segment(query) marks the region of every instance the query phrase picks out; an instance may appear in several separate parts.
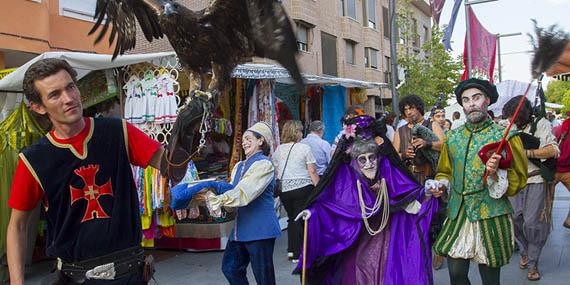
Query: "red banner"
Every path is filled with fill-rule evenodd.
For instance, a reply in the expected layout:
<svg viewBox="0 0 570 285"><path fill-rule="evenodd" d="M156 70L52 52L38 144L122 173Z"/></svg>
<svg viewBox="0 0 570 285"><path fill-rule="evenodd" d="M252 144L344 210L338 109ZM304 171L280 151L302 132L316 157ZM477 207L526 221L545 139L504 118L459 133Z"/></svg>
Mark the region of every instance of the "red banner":
<svg viewBox="0 0 570 285"><path fill-rule="evenodd" d="M471 7L468 7L469 22L470 30L471 52L471 77L480 77L487 76L490 82L493 83L493 77L495 64L497 39L496 35L489 32L483 27L475 15ZM468 78L468 61L467 36L466 34L464 49L464 58L465 70L462 77L462 81Z"/></svg>
<svg viewBox="0 0 570 285"><path fill-rule="evenodd" d="M432 15L433 18L436 26L440 25L439 24L440 16L441 14L446 0L429 0L430 4Z"/></svg>

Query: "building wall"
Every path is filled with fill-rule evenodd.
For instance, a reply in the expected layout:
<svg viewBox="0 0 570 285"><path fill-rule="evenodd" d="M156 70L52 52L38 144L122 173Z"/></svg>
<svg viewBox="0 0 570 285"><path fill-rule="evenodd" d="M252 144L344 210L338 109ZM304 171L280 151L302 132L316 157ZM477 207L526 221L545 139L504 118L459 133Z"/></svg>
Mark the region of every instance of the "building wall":
<svg viewBox="0 0 570 285"><path fill-rule="evenodd" d="M106 38L99 45L94 45L95 36L86 36L94 22L60 15L60 0L2 0L2 7L0 11L0 52L5 52L10 56L17 52L39 54L48 51L77 51L97 53L112 53L113 47L108 47ZM4 62L10 60L5 58L1 65L5 65Z"/></svg>

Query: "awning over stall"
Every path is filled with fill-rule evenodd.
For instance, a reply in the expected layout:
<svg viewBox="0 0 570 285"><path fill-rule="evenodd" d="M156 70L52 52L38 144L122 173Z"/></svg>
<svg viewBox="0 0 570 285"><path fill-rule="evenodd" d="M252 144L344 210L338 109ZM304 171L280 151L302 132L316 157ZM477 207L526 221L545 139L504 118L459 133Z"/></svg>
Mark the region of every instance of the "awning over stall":
<svg viewBox="0 0 570 285"><path fill-rule="evenodd" d="M111 55L96 54L73 52L46 52L36 57L6 76L0 80L0 92L21 92L23 78L26 71L34 62L46 58L58 58L67 60L70 64L78 73L78 79L82 78L91 71L109 69L144 62L149 62L162 63L169 62L174 64L176 56L174 52L122 55L111 61ZM232 73L232 77L246 79L274 79L278 82L288 84L293 84L288 72L286 69L278 65L270 64L260 64L246 63L236 67ZM386 88L390 86L386 83L372 82L337 77L302 74L307 85L339 85L349 88L362 88L366 89L379 88Z"/></svg>
<svg viewBox="0 0 570 285"><path fill-rule="evenodd" d="M58 58L66 60L78 73L78 80L92 71L108 69L144 62L151 62L155 60L166 59L170 58L174 59L175 54L170 52L143 54L123 55L118 57L112 62L112 55L95 54L74 52L46 52L36 57L3 78L0 82L0 92L21 92L23 79L25 73L32 64L42 59L49 58Z"/></svg>

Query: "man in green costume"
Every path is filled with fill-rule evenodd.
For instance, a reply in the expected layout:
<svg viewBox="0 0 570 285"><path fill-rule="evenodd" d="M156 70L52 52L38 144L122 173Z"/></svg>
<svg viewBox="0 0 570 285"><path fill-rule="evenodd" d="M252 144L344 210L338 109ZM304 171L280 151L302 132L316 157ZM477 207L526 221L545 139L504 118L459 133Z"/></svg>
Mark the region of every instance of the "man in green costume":
<svg viewBox="0 0 570 285"><path fill-rule="evenodd" d="M466 124L447 133L441 153L435 180L426 181L426 185L435 197L440 197L445 191L449 191L449 200L446 213L447 217L434 246L436 253L448 257L450 283L456 285L470 284L468 277L470 259L479 264L479 271L484 284L500 284L500 267L508 263L514 247L514 235L511 215L513 211L507 196L516 195L527 183L527 161L520 138L509 133L506 157L494 153L484 162L477 154L485 145L500 142L506 130L492 121L487 114L488 106L498 100L497 88L488 81L473 78L461 82L455 89L457 100L462 106L467 119ZM482 181L487 170L490 174L486 182Z"/></svg>

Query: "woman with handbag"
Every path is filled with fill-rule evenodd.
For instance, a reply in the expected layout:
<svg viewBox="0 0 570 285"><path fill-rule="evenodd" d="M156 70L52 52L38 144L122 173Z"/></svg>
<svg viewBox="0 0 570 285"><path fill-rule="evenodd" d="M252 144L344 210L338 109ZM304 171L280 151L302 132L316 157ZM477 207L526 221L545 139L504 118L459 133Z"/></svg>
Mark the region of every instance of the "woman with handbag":
<svg viewBox="0 0 570 285"><path fill-rule="evenodd" d="M283 204L288 216L288 255L294 263L298 262L303 232L302 222L294 220L298 213L303 210L304 203L310 192L319 181L319 177L317 173L315 165L316 161L308 145L297 143L301 140L303 133L303 127L300 121L291 120L284 123L282 130L281 137L281 144L276 150L272 157L273 163L277 172L278 183L281 187L279 196Z"/></svg>

